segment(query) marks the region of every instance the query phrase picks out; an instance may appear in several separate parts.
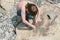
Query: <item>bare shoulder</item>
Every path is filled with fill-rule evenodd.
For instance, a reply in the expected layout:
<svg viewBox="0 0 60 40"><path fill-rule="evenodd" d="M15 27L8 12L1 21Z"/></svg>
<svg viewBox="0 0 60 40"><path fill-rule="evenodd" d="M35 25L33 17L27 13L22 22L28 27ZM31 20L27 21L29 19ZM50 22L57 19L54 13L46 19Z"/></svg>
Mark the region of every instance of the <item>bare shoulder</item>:
<svg viewBox="0 0 60 40"><path fill-rule="evenodd" d="M24 6L28 3L25 1L20 1L22 2L18 2L17 5L19 8L25 7Z"/></svg>
<svg viewBox="0 0 60 40"><path fill-rule="evenodd" d="M38 11L37 15L41 15L41 9L42 8L38 7Z"/></svg>

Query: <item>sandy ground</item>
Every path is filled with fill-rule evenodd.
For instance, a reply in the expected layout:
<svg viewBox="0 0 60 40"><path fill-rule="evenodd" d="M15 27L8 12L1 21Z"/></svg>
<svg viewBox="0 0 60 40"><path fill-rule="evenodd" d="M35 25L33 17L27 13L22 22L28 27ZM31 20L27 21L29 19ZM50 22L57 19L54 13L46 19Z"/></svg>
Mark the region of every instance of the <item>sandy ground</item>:
<svg viewBox="0 0 60 40"><path fill-rule="evenodd" d="M60 40L60 14L59 16L60 12L59 11L60 9L55 6L56 5L51 5L48 3L49 4L45 3L47 4L41 7L42 9L43 7L43 11L41 12L46 13L51 13L52 10L52 13L57 14L55 13L59 13L57 15L57 19L56 17L54 24L50 26L48 27L50 27L48 31L43 30L45 29L41 30L43 29L35 30L30 30L26 27L25 26L27 25L22 24L18 25L16 30L17 36L16 35L16 40ZM38 26L40 24L39 22ZM47 6L46 7L46 5L47 5ZM49 9L48 10L48 8L49 8ZM53 16L52 17L53 19ZM51 20L50 19L50 21L51 21Z"/></svg>
<svg viewBox="0 0 60 40"><path fill-rule="evenodd" d="M43 34L42 33L40 30L36 31L37 30L28 30L27 26L26 28L25 26L24 24L22 27L19 27L23 24L18 25L16 29L17 34L16 39L17 40L60 40L60 25L59 27L60 23L60 22L56 20L59 20L60 17L59 17L54 21L57 21L57 24L52 25L52 27L48 30L49 31Z"/></svg>
<svg viewBox="0 0 60 40"><path fill-rule="evenodd" d="M15 40L60 40L60 3L59 4L57 3L57 4L51 4L49 2L44 2L42 1L41 5L40 5L40 2L38 2L38 3L42 10L43 16L44 14L50 14L51 13L53 14L53 13L59 16L56 19L54 24L50 26L49 30L46 31L46 30L43 29L43 30L42 29L38 29L37 30L35 29L35 30L29 30L29 28L25 26L27 26L22 23L18 25L16 29L16 39ZM3 25L3 22L4 20L6 21L4 22L4 25L8 24L6 27L6 28L9 27L8 30L6 29L8 31L8 30L11 30L12 31L13 27L14 27L13 24L11 24L12 17L15 16L16 10L14 9L16 7L12 8L13 3L14 4L14 1L12 0L12 4L10 4L11 2L8 3L7 1L6 2L3 0L2 3L4 8L9 11L6 12L7 13L7 15L5 14L5 11L3 10L0 11L3 14L2 16L0 15L0 17L1 19L0 19L0 22L2 22L2 25ZM9 40L14 40L12 39L13 37L12 38L8 38L8 37L10 34L7 33L7 37L6 37L6 40L10 39ZM0 40L5 40L5 39L3 39L4 38L4 35L3 35L3 38L1 39ZM10 27L12 27L12 29L9 29ZM1 23L0 23L0 25L2 28ZM55 18L53 16L50 17ZM12 26L10 26L9 24L11 24ZM40 23L38 24L39 27ZM9 7L7 7L8 5ZM5 17L4 15L6 15ZM0 31L1 33L2 31ZM7 5L4 5L7 4ZM11 0L10 0L11 1ZM17 0L16 0L17 1ZM32 0L31 0L32 1ZM4 1L4 2L3 1ZM4 3L5 2L5 3ZM6 7L6 8L5 8ZM11 10L12 9L12 10ZM1 17L2 17L2 18ZM7 18L7 19L6 18ZM6 20L5 20L6 19ZM51 21L51 20L50 20ZM6 23L5 23L6 22ZM9 26L8 25L9 25ZM4 27L5 27L5 26ZM3 29L2 29L3 30ZM13 33L12 33L13 34ZM6 35L5 36L6 36ZM8 39L7 38L8 38Z"/></svg>

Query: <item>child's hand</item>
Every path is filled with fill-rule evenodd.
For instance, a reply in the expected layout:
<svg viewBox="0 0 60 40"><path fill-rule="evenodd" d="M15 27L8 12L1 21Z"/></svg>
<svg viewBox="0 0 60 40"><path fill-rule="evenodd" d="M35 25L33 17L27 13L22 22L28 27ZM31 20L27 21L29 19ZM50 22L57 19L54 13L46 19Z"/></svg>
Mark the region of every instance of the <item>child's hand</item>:
<svg viewBox="0 0 60 40"><path fill-rule="evenodd" d="M33 23L33 25L36 25L38 22L36 19Z"/></svg>
<svg viewBox="0 0 60 40"><path fill-rule="evenodd" d="M36 28L34 25L30 26L34 29Z"/></svg>

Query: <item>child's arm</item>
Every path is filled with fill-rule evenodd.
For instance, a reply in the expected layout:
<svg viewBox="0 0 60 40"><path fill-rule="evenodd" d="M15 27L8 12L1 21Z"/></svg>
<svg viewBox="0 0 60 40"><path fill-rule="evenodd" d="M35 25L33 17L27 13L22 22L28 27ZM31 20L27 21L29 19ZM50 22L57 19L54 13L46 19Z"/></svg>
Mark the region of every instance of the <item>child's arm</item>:
<svg viewBox="0 0 60 40"><path fill-rule="evenodd" d="M37 24L39 19L40 19L41 14L41 10L42 9L38 8L38 12L36 16L33 21L35 22L33 23L34 25Z"/></svg>
<svg viewBox="0 0 60 40"><path fill-rule="evenodd" d="M22 5L21 11L21 15L23 23L24 23L29 26L33 28L35 28L35 26L29 23L26 19L25 7L25 5Z"/></svg>

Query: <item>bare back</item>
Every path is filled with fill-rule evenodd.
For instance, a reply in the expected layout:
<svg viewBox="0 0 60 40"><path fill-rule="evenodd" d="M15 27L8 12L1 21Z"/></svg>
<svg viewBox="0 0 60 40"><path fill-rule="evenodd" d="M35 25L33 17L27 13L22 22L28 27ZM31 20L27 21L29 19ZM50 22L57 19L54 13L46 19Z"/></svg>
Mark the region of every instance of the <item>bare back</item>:
<svg viewBox="0 0 60 40"><path fill-rule="evenodd" d="M25 6L27 3L27 1L20 1L22 2L18 2L17 5L17 10L21 10L21 8L25 7Z"/></svg>

